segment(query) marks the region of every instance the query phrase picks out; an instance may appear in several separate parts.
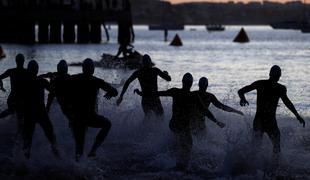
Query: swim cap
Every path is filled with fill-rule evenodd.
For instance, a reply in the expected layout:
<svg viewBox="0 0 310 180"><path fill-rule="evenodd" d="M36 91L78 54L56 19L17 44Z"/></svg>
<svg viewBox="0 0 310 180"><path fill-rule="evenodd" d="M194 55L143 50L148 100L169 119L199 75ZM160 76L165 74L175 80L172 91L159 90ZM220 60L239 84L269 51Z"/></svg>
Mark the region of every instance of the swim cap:
<svg viewBox="0 0 310 180"><path fill-rule="evenodd" d="M145 54L142 59L143 66L145 67L149 67L154 66L154 64L151 59L151 57L147 54Z"/></svg>
<svg viewBox="0 0 310 180"><path fill-rule="evenodd" d="M27 70L31 73L31 74L36 76L38 73L39 68L38 64L35 60L31 60L28 64Z"/></svg>
<svg viewBox="0 0 310 180"><path fill-rule="evenodd" d="M201 77L199 81L199 87L204 88L208 86L208 79L205 77Z"/></svg>
<svg viewBox="0 0 310 180"><path fill-rule="evenodd" d="M269 76L272 77L280 77L281 75L281 68L277 65L276 65L272 66L272 68L270 69L270 73Z"/></svg>
<svg viewBox="0 0 310 180"><path fill-rule="evenodd" d="M67 74L68 70L68 66L66 61L64 60L60 60L58 64L57 65L57 69L58 73L65 74Z"/></svg>
<svg viewBox="0 0 310 180"><path fill-rule="evenodd" d="M94 73L94 69L95 69L93 60L89 58L88 58L84 60L82 66L82 70L84 74L92 75Z"/></svg>
<svg viewBox="0 0 310 180"><path fill-rule="evenodd" d="M15 60L17 65L19 66L23 66L25 59L23 54L17 54Z"/></svg>
<svg viewBox="0 0 310 180"><path fill-rule="evenodd" d="M193 77L190 73L186 73L186 75L185 73L182 79L182 83L185 84L192 83L193 81Z"/></svg>

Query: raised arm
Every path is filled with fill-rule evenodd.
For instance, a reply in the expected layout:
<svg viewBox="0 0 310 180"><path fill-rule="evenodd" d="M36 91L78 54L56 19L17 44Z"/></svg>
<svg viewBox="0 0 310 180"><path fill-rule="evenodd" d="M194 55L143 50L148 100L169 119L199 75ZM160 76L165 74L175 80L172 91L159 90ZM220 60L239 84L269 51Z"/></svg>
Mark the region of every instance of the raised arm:
<svg viewBox="0 0 310 180"><path fill-rule="evenodd" d="M295 115L297 119L303 126L304 128L305 126L305 122L301 116L299 114L295 108L295 107L288 97L286 93L286 89L285 92L281 97L281 98L283 102L290 111Z"/></svg>
<svg viewBox="0 0 310 180"><path fill-rule="evenodd" d="M257 82L255 82L250 85L246 86L242 88L238 91L238 94L240 98L240 105L242 106L249 105L249 104L245 97L245 93L247 93L253 90L257 89Z"/></svg>
<svg viewBox="0 0 310 180"><path fill-rule="evenodd" d="M162 71L159 69L157 69L158 76L159 76L163 79L167 81L171 81L171 78L168 72L166 71Z"/></svg>
<svg viewBox="0 0 310 180"><path fill-rule="evenodd" d="M226 105L225 105L219 101L216 97L216 96L213 95L211 101L212 104L216 107L223 110L223 111L235 113L242 115L244 114L242 112L235 109Z"/></svg>
<svg viewBox="0 0 310 180"><path fill-rule="evenodd" d="M6 70L3 74L0 75L0 80L2 80L10 76L11 74L11 70L10 69Z"/></svg>
<svg viewBox="0 0 310 180"><path fill-rule="evenodd" d="M126 81L122 89L122 91L120 95L120 96L117 101L117 105L118 105L122 102L123 98L123 96L127 90L131 82L135 80L137 77L137 71L133 73Z"/></svg>

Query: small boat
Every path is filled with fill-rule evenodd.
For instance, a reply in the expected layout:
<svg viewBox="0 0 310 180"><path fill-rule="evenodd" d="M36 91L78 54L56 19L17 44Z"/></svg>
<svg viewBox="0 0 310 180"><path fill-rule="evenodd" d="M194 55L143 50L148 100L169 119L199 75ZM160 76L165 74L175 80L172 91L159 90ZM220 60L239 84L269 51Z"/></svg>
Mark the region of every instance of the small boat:
<svg viewBox="0 0 310 180"><path fill-rule="evenodd" d="M275 22L270 24L270 26L274 29L289 29L298 30L302 27L302 23L297 21L285 21L281 22Z"/></svg>
<svg viewBox="0 0 310 180"><path fill-rule="evenodd" d="M226 28L222 25L218 24L209 24L211 25L207 25L206 27L208 31L224 31L225 29Z"/></svg>
<svg viewBox="0 0 310 180"><path fill-rule="evenodd" d="M149 25L149 30L184 30L184 25L180 24L168 24L170 25L166 24L159 25L161 24L157 25Z"/></svg>
<svg viewBox="0 0 310 180"><path fill-rule="evenodd" d="M103 53L100 60L98 61L94 61L95 68L96 67L104 68L121 69L137 69L141 67L142 67L142 56L139 52L135 51L129 57L125 58L115 58L115 56L113 55ZM72 63L68 65L72 66L82 66L82 62L78 62L76 63Z"/></svg>

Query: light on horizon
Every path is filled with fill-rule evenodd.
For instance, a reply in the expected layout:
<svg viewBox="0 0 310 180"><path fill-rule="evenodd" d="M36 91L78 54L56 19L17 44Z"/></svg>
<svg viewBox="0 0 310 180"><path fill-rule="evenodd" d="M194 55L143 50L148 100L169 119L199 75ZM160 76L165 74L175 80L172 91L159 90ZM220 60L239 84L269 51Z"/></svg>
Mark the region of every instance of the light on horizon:
<svg viewBox="0 0 310 180"><path fill-rule="evenodd" d="M230 1L237 2L261 2L264 0L166 0L164 1L168 1L174 4L180 3L193 2L232 2ZM283 3L291 1L299 1L297 0L266 0L268 1L281 2Z"/></svg>

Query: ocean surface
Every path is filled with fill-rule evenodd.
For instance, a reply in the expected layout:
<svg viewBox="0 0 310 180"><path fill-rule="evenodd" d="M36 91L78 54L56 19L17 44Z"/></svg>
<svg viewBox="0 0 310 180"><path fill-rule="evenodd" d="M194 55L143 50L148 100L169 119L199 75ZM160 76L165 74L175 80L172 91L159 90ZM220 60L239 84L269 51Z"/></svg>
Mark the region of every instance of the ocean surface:
<svg viewBox="0 0 310 180"><path fill-rule="evenodd" d="M0 120L0 179L32 179L36 178L53 179L206 179L259 179L279 177L301 179L310 179L310 109L310 87L309 83L310 55L310 34L303 34L298 31L284 30L274 30L266 26L245 26L251 43L241 44L231 42L242 27L238 26L228 26L224 32L209 32L202 26L187 26L185 31L169 31L169 42L177 32L185 45L181 47L171 47L168 42L164 42L164 33L160 31L148 31L147 26L135 26L136 39L134 45L136 50L143 54L148 53L158 68L168 71L172 78L171 83L159 79L159 89L164 90L174 87L181 87L181 80L184 73L189 72L193 74L194 78L193 90L198 89L198 79L203 76L209 78L209 86L208 91L215 94L219 100L230 106L243 111L246 116L241 116L221 111L211 105L211 110L217 118L225 123L226 127L222 129L206 118L207 130L206 138L202 140L194 139L194 147L188 172L180 172L172 170L175 165L173 146L174 140L167 126L171 116L171 98L161 98L165 111L164 119L151 118L152 123L145 123L139 97L132 93L135 88L139 88L138 82L134 81L128 89L121 106L116 106L116 98L107 101L103 98L104 92L99 93L98 97L99 113L109 118L112 123L112 129L105 142L99 150L96 159L82 158L81 162L76 163L74 159L74 144L68 123L55 100L50 113L50 117L54 127L61 153L61 159L56 159L52 154L41 127L37 126L33 139L32 157L29 161L24 159L18 142L15 142L16 122L16 116L11 116ZM281 131L281 142L282 152L277 165L274 165L275 160L272 154L272 146L268 137L264 136L262 150L254 156L251 148L252 124L256 106L256 91L250 92L247 96L250 106L240 108L237 90L259 79L268 79L270 67L276 64L282 68L282 76L279 82L287 87L287 93L298 111L306 122L306 128L302 127L291 112L280 101L277 113L278 124ZM1 44L8 57L0 61L0 73L15 66L14 59L17 53L24 53L27 62L33 59L38 61L40 68L39 73L54 71L59 60L64 59L69 63L83 61L86 57L98 61L103 53L117 54L117 29L113 25L110 31L111 41L107 43L93 44L35 45L31 46L10 44ZM96 68L95 75L114 85L120 93L123 81L134 71L126 69L116 69ZM90 128L87 135L85 149L87 154L98 130ZM0 93L0 110L7 109L6 100L10 91ZM69 67L70 74L81 73L81 67ZM9 79L4 79L4 87L9 90Z"/></svg>

